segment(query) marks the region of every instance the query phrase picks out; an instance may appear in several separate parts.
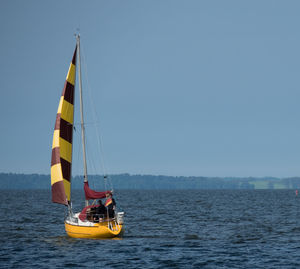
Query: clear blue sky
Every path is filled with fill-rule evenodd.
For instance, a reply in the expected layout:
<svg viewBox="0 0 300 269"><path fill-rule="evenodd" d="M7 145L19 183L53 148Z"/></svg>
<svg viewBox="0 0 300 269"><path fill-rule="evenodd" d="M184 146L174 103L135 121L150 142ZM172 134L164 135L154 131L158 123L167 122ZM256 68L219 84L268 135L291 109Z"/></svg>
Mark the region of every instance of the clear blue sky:
<svg viewBox="0 0 300 269"><path fill-rule="evenodd" d="M85 64L87 68L89 86L99 123L103 145L104 159L109 173L116 173L212 176L274 176L283 177L300 175L300 1L206 1L162 0L144 1L140 0L98 1L9 1L1 0L0 5L1 58L0 101L1 135L0 146L0 172L35 173L49 173L53 129L59 99L75 45L74 32L80 27ZM80 150L74 149L74 173L81 173L80 162ZM98 144L93 137L88 145L90 157ZM95 160L93 165L89 165L89 172L94 165L97 171L99 165ZM96 121L87 119L87 127ZM91 106L87 104L86 109L87 114ZM79 135L78 128L74 139Z"/></svg>

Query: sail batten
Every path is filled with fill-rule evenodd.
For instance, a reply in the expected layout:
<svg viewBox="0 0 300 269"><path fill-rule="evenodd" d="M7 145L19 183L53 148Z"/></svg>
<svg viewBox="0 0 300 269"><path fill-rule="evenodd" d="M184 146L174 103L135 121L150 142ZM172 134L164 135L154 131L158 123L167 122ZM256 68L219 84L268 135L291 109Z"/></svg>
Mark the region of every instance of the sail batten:
<svg viewBox="0 0 300 269"><path fill-rule="evenodd" d="M67 205L70 201L71 197L71 175L72 153L73 124L74 114L74 90L76 75L76 60L77 46L76 46L71 63L69 68L59 104L57 112L54 130L52 147L51 170L52 202L58 203Z"/></svg>

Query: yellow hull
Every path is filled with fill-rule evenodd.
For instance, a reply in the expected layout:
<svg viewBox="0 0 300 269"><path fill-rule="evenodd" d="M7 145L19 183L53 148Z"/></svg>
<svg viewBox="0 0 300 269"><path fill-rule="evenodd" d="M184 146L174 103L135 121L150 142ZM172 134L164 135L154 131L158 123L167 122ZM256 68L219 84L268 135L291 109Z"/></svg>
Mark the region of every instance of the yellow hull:
<svg viewBox="0 0 300 269"><path fill-rule="evenodd" d="M118 225L114 222L110 222L110 228L108 228L108 222L94 223L94 226L85 226L73 225L66 222L65 223L65 229L68 236L75 238L88 238L92 239L111 238L123 235L123 224Z"/></svg>

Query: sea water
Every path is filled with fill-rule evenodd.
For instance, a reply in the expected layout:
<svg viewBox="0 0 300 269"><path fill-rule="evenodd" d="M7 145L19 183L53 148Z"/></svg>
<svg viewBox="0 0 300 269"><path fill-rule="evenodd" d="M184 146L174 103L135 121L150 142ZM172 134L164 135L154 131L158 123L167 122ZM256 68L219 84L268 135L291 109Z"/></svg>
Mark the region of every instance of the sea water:
<svg viewBox="0 0 300 269"><path fill-rule="evenodd" d="M115 191L115 198L117 203L125 213L125 233L122 239L91 240L69 238L64 232L64 206L51 203L50 191L41 190L23 191L2 191L0 193L1 206L0 211L0 268L65 268L69 267L108 268L270 268L300 268L300 199L293 190L179 190ZM82 191L73 191L73 206L78 212L84 204Z"/></svg>

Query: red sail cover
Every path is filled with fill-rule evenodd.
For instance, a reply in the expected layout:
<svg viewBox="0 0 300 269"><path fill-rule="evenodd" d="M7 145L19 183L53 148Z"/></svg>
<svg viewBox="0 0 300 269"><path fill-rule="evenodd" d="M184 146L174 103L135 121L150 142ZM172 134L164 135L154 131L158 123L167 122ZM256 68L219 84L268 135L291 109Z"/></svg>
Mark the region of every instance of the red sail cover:
<svg viewBox="0 0 300 269"><path fill-rule="evenodd" d="M94 206L96 205L90 205L85 207L84 207L80 214L79 213L79 218L81 221L85 221L86 219L87 212L86 214L86 212L88 208L98 207L99 205Z"/></svg>
<svg viewBox="0 0 300 269"><path fill-rule="evenodd" d="M105 198L107 193L111 194L111 192L110 191L98 192L93 190L89 188L88 182L85 182L84 185L85 196L86 200L95 199L100 199Z"/></svg>

